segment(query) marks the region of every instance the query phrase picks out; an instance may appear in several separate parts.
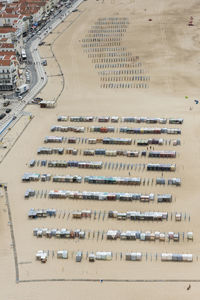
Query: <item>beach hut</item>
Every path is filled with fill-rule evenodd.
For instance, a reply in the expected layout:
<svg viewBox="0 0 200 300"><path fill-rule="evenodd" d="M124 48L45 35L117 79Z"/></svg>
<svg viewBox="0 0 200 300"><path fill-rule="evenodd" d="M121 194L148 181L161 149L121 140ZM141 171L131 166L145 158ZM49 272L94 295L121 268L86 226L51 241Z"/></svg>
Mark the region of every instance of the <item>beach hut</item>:
<svg viewBox="0 0 200 300"><path fill-rule="evenodd" d="M69 137L67 141L69 144L75 144L77 141L78 140L74 137Z"/></svg>
<svg viewBox="0 0 200 300"><path fill-rule="evenodd" d="M63 137L53 136L47 136L46 138L45 136L44 142L47 143L62 143L63 141Z"/></svg>
<svg viewBox="0 0 200 300"><path fill-rule="evenodd" d="M169 120L169 124L183 124L183 119L181 118L170 118Z"/></svg>
<svg viewBox="0 0 200 300"><path fill-rule="evenodd" d="M193 255L191 254L180 254L166 253L162 253L161 256L161 261L167 261L184 262L192 262L193 260Z"/></svg>
<svg viewBox="0 0 200 300"><path fill-rule="evenodd" d="M108 214L108 218L116 218L117 217L117 213L119 212L115 211L109 211Z"/></svg>
<svg viewBox="0 0 200 300"><path fill-rule="evenodd" d="M167 130L167 134L181 134L181 129L173 128L168 128Z"/></svg>
<svg viewBox="0 0 200 300"><path fill-rule="evenodd" d="M117 116L112 116L111 118L111 122L114 123L118 123L119 119L119 117Z"/></svg>
<svg viewBox="0 0 200 300"><path fill-rule="evenodd" d="M68 121L68 117L66 116L58 116L57 121L61 122L62 121Z"/></svg>
<svg viewBox="0 0 200 300"><path fill-rule="evenodd" d="M81 211L76 211L72 212L72 218L79 219L83 218L82 217L82 215Z"/></svg>
<svg viewBox="0 0 200 300"><path fill-rule="evenodd" d="M92 212L91 210L82 210L81 213L82 217L87 218L91 218Z"/></svg>
<svg viewBox="0 0 200 300"><path fill-rule="evenodd" d="M112 252L96 252L96 260L112 260Z"/></svg>
<svg viewBox="0 0 200 300"><path fill-rule="evenodd" d="M193 240L193 232L187 232L187 239L189 240Z"/></svg>
<svg viewBox="0 0 200 300"><path fill-rule="evenodd" d="M110 240L116 240L119 236L120 232L116 230L108 230L106 234L107 239Z"/></svg>
<svg viewBox="0 0 200 300"><path fill-rule="evenodd" d="M165 179L163 178L156 178L156 184L161 185L165 185Z"/></svg>
<svg viewBox="0 0 200 300"><path fill-rule="evenodd" d="M127 157L139 157L139 151L127 151L126 153Z"/></svg>
<svg viewBox="0 0 200 300"><path fill-rule="evenodd" d="M175 216L175 221L181 221L182 218L182 214L180 213L176 213Z"/></svg>
<svg viewBox="0 0 200 300"><path fill-rule="evenodd" d="M179 186L181 185L181 179L179 178L170 178L172 179L168 179L168 185L172 185Z"/></svg>
<svg viewBox="0 0 200 300"><path fill-rule="evenodd" d="M39 181L40 177L40 174L32 173L25 173L22 178L23 183L24 182L35 181Z"/></svg>
<svg viewBox="0 0 200 300"><path fill-rule="evenodd" d="M76 262L81 262L83 256L83 252L82 251L78 251L76 254Z"/></svg>
<svg viewBox="0 0 200 300"><path fill-rule="evenodd" d="M126 220L127 218L127 214L125 213L117 213L117 220Z"/></svg>
<svg viewBox="0 0 200 300"><path fill-rule="evenodd" d="M137 145L140 146L148 146L149 145L149 141L147 140L137 140Z"/></svg>
<svg viewBox="0 0 200 300"><path fill-rule="evenodd" d="M149 155L147 156L152 157L168 158L175 158L176 156L176 151L149 151Z"/></svg>
<svg viewBox="0 0 200 300"><path fill-rule="evenodd" d="M89 262L95 262L95 260L96 258L94 253L90 253L88 256Z"/></svg>
<svg viewBox="0 0 200 300"><path fill-rule="evenodd" d="M27 189L24 196L25 198L34 197L35 195L35 190L31 189Z"/></svg>
<svg viewBox="0 0 200 300"><path fill-rule="evenodd" d="M66 191L58 190L51 190L48 194L49 198L67 198L67 192Z"/></svg>
<svg viewBox="0 0 200 300"><path fill-rule="evenodd" d="M88 144L96 144L97 142L97 140L93 138L89 138L88 140Z"/></svg>
<svg viewBox="0 0 200 300"><path fill-rule="evenodd" d="M33 219L37 218L37 211L33 210L35 209L30 209L28 213L28 218Z"/></svg>
<svg viewBox="0 0 200 300"><path fill-rule="evenodd" d="M89 149L83 151L83 155L88 156L94 156L95 154L95 150L87 150Z"/></svg>
<svg viewBox="0 0 200 300"><path fill-rule="evenodd" d="M47 261L47 252L46 252L42 250L38 250L36 254L36 260L40 260L42 263L46 263Z"/></svg>
<svg viewBox="0 0 200 300"><path fill-rule="evenodd" d="M176 165L174 164L147 164L147 171L175 171L176 169Z"/></svg>
<svg viewBox="0 0 200 300"><path fill-rule="evenodd" d="M102 117L98 117L97 120L99 122L105 122L103 123L108 122L110 121L110 117L106 117L104 116Z"/></svg>
<svg viewBox="0 0 200 300"><path fill-rule="evenodd" d="M170 194L160 194L162 195L158 194L157 197L157 202L172 202L172 195Z"/></svg>
<svg viewBox="0 0 200 300"><path fill-rule="evenodd" d="M61 250L57 251L57 258L60 259L67 259L68 257L68 251L66 250Z"/></svg>
<svg viewBox="0 0 200 300"><path fill-rule="evenodd" d="M75 117L77 116L73 116L69 118L70 122L93 122L94 118L95 117L89 116L81 116Z"/></svg>
<svg viewBox="0 0 200 300"><path fill-rule="evenodd" d="M106 150L104 149L95 149L95 155L105 155L106 154Z"/></svg>
<svg viewBox="0 0 200 300"><path fill-rule="evenodd" d="M142 253L140 252L134 252L136 253L133 252L131 253L126 253L125 257L126 261L141 261L142 259Z"/></svg>
<svg viewBox="0 0 200 300"><path fill-rule="evenodd" d="M181 144L181 141L178 139L174 140L172 142L173 147L174 146L176 146Z"/></svg>
<svg viewBox="0 0 200 300"><path fill-rule="evenodd" d="M55 108L56 102L54 101L48 101L42 100L40 103L40 108Z"/></svg>
<svg viewBox="0 0 200 300"><path fill-rule="evenodd" d="M106 156L117 156L117 151L115 150L106 150L105 153Z"/></svg>

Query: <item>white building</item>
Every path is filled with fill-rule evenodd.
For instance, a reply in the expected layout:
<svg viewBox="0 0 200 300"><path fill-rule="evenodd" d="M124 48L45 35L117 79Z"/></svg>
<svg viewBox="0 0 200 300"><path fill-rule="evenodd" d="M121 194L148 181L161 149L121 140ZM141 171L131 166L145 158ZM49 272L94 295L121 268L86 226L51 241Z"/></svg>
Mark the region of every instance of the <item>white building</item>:
<svg viewBox="0 0 200 300"><path fill-rule="evenodd" d="M13 56L9 56L7 55L4 57L0 56L0 90L3 91L7 91L12 90L16 88L16 84L18 76L18 66L16 61Z"/></svg>

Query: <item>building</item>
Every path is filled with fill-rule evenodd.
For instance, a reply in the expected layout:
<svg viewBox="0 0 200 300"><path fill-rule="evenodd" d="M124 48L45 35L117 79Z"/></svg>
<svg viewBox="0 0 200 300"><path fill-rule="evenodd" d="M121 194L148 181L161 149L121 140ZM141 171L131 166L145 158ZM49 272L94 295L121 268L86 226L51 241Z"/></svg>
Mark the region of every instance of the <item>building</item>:
<svg viewBox="0 0 200 300"><path fill-rule="evenodd" d="M6 54L6 53L3 55L2 56L3 52L0 52L0 90L3 91L10 91L15 89L16 87L17 80L18 76L18 64L16 60L16 56L9 53L10 54Z"/></svg>

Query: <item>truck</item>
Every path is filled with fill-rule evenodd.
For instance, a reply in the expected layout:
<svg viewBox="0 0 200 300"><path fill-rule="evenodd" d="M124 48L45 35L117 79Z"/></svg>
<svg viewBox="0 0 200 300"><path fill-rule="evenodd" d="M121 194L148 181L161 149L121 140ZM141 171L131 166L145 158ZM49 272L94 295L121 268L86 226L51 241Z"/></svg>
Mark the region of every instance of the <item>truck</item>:
<svg viewBox="0 0 200 300"><path fill-rule="evenodd" d="M20 96L25 93L29 90L29 84L24 84L20 86L16 89L16 92L17 96Z"/></svg>

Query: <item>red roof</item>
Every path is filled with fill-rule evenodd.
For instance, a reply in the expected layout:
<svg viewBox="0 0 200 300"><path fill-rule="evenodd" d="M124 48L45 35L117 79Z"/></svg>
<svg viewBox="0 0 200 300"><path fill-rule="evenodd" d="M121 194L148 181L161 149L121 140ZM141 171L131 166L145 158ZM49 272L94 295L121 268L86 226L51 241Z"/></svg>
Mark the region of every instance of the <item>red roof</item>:
<svg viewBox="0 0 200 300"><path fill-rule="evenodd" d="M7 55L13 56L11 55L16 55L15 51L0 51L0 56Z"/></svg>
<svg viewBox="0 0 200 300"><path fill-rule="evenodd" d="M11 64L11 60L0 60L0 66L10 66Z"/></svg>
<svg viewBox="0 0 200 300"><path fill-rule="evenodd" d="M7 42L8 38L2 38L1 37L0 42L5 42L3 43Z"/></svg>
<svg viewBox="0 0 200 300"><path fill-rule="evenodd" d="M0 27L0 33L7 33L12 32L16 32L16 28L10 27Z"/></svg>
<svg viewBox="0 0 200 300"><path fill-rule="evenodd" d="M14 48L14 45L11 43L3 43L1 44L0 45L0 49L3 48Z"/></svg>
<svg viewBox="0 0 200 300"><path fill-rule="evenodd" d="M20 16L17 14L5 13L1 13L0 16L2 18L17 18Z"/></svg>

